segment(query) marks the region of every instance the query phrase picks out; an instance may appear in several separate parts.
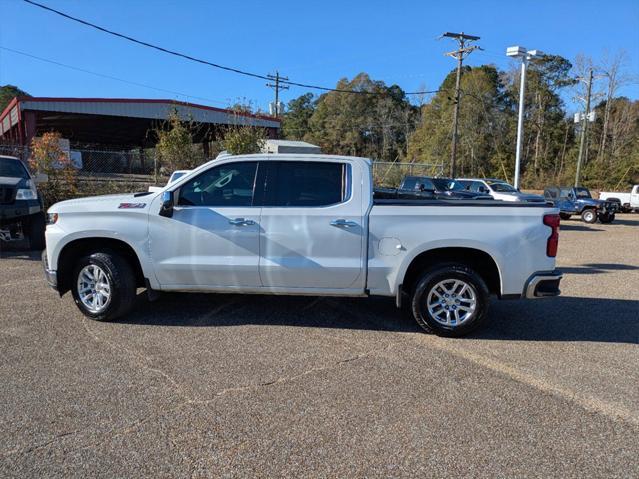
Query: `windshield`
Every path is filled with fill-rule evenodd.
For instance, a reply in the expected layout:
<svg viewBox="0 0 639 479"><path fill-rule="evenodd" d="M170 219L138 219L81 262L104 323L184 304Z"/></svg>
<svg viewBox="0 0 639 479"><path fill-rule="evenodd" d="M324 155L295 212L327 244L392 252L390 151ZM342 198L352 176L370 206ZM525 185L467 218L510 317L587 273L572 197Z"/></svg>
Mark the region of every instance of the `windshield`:
<svg viewBox="0 0 639 479"><path fill-rule="evenodd" d="M490 182L490 181L486 183L491 187L493 191L500 192L516 192L518 191L514 187L507 183L503 182Z"/></svg>
<svg viewBox="0 0 639 479"><path fill-rule="evenodd" d="M174 182L180 178L184 176L189 172L187 171L177 171L179 172L174 172L171 176L169 180L169 183L173 183Z"/></svg>
<svg viewBox="0 0 639 479"><path fill-rule="evenodd" d="M450 190L454 190L458 191L464 189L462 185L449 178L433 178L432 180L435 185L436 189L442 191Z"/></svg>
<svg viewBox="0 0 639 479"><path fill-rule="evenodd" d="M586 188L577 188L575 189L577 197L578 198L591 198L591 195L588 189Z"/></svg>
<svg viewBox="0 0 639 479"><path fill-rule="evenodd" d="M7 158L0 158L0 177L16 177L25 179L29 178L27 170L25 168L19 160Z"/></svg>

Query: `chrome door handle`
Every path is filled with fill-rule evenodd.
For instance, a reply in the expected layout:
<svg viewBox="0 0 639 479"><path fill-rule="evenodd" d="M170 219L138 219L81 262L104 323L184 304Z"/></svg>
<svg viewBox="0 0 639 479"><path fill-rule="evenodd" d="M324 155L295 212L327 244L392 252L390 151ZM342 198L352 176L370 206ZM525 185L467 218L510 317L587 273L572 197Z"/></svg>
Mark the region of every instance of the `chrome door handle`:
<svg viewBox="0 0 639 479"><path fill-rule="evenodd" d="M232 225L239 226L243 226L254 225L256 221L250 220L248 220L244 218L233 218L235 219L230 219L229 222Z"/></svg>
<svg viewBox="0 0 639 479"><path fill-rule="evenodd" d="M359 226L356 222L348 220L342 219L336 219L330 222L331 227L332 226L339 227L345 227L347 228Z"/></svg>

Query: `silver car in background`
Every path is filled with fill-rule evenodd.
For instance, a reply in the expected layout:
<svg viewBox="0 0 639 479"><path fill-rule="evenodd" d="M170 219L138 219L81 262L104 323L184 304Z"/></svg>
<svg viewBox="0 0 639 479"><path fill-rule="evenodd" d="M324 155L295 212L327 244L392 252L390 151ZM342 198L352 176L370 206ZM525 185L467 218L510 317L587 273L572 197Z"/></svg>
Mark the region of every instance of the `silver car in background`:
<svg viewBox="0 0 639 479"><path fill-rule="evenodd" d="M456 180L457 183L461 183L467 191L487 194L491 196L496 200L540 203L545 203L545 198L540 195L524 193L517 189L504 180L494 179L461 178Z"/></svg>

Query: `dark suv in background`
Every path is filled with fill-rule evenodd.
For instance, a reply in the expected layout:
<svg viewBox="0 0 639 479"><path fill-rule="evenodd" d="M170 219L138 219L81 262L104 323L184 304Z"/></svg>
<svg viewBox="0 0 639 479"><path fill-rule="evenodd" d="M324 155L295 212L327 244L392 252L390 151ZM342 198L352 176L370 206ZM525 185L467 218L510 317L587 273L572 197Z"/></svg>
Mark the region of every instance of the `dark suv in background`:
<svg viewBox="0 0 639 479"><path fill-rule="evenodd" d="M448 178L440 178L421 176L405 176L402 180L399 188L375 188L375 197L380 198L415 199L482 199L493 200L491 196L484 193L472 192L465 190L464 186L455 180Z"/></svg>
<svg viewBox="0 0 639 479"><path fill-rule="evenodd" d="M562 219L568 219L573 215L581 215L582 220L587 223L595 223L598 219L602 223L612 223L615 218L615 214L618 209L618 204L612 201L604 201L592 198L588 189L584 187L547 187L544 191L544 198L560 209L560 215Z"/></svg>
<svg viewBox="0 0 639 479"><path fill-rule="evenodd" d="M27 240L31 249L36 250L44 249L45 218L42 199L37 190L34 180L25 166L18 158L0 155L0 249L3 243L16 241Z"/></svg>
<svg viewBox="0 0 639 479"><path fill-rule="evenodd" d="M429 193L440 199L452 198L461 199L492 199L491 195L481 192L476 192L468 191L459 181L449 178L440 178L421 176L405 176L398 190L405 192L413 192L417 191Z"/></svg>

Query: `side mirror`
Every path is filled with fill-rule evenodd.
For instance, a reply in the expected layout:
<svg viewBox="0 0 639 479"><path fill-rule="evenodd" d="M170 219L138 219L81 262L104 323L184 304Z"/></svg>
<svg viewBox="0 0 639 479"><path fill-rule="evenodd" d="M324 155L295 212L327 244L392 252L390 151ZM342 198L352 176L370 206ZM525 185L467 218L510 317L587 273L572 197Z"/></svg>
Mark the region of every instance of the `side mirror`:
<svg viewBox="0 0 639 479"><path fill-rule="evenodd" d="M169 218L173 216L174 201L173 192L171 191L165 191L162 195L162 201L159 213L160 216L169 217Z"/></svg>

